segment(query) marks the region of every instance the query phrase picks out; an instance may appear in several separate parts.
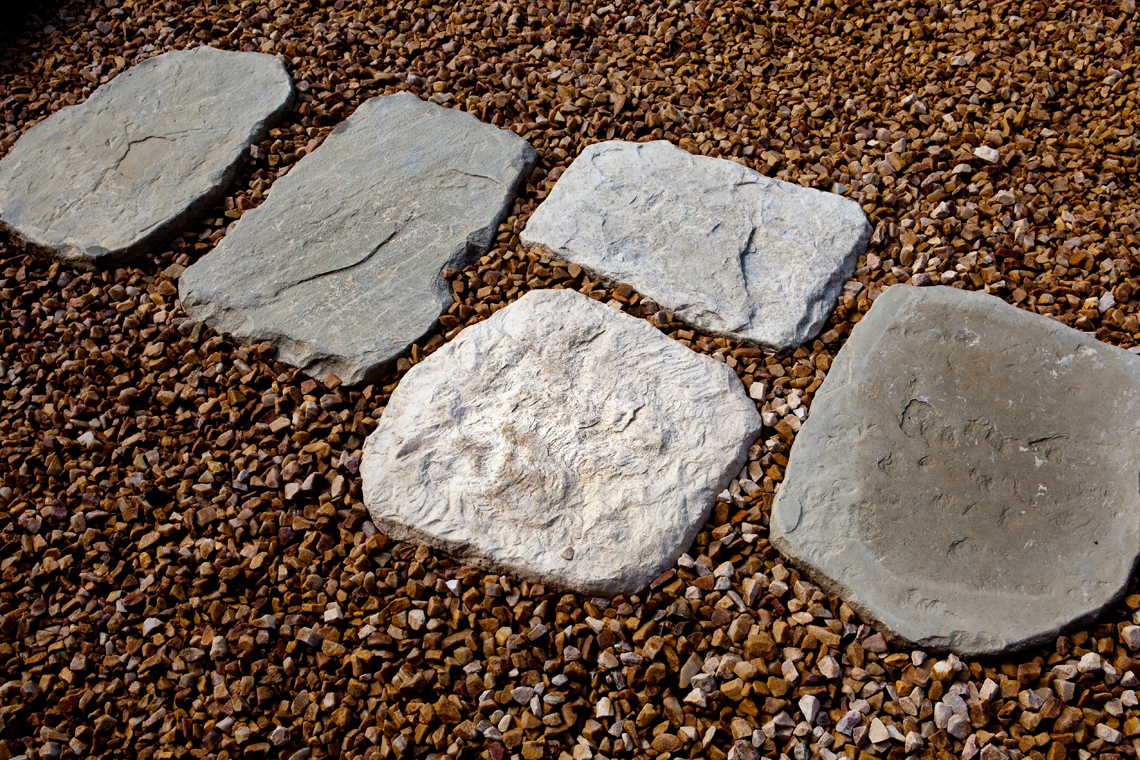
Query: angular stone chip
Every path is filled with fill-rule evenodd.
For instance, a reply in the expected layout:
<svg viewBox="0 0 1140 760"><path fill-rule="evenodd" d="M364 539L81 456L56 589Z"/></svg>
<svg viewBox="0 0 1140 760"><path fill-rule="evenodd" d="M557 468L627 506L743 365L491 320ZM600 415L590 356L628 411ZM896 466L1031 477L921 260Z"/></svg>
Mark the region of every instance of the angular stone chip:
<svg viewBox="0 0 1140 760"><path fill-rule="evenodd" d="M692 155L666 142L633 143L612 141L589 145L558 180L552 192L531 217L521 237L523 245L539 246L601 277L627 284L703 332L781 349L794 347L814 337L825 323L872 232L860 205L843 197L768 178L731 161Z"/></svg>
<svg viewBox="0 0 1140 760"><path fill-rule="evenodd" d="M686 550L707 518L716 497L740 470L761 427L756 408L734 371L667 338L648 324L568 289L534 291L463 333L407 372L366 443L361 468L365 502L377 526L391 536L439 547L459 560L575 592L607 595L639 591Z"/></svg>
<svg viewBox="0 0 1140 760"><path fill-rule="evenodd" d="M246 159L250 145L261 140L269 128L285 114L292 102L292 80L282 64L274 56L201 48L169 52L142 62L100 87L82 104L61 109L25 133L0 163L0 227L17 245L84 269L118 264L168 241L218 201Z"/></svg>
<svg viewBox="0 0 1140 760"><path fill-rule="evenodd" d="M773 507L772 545L826 588L909 646L981 657L1044 643L1109 606L1126 589L1140 546L1140 358L1044 317L1025 312L989 295L941 287L919 288L897 285L884 292L838 354L793 445L788 468Z"/></svg>
<svg viewBox="0 0 1140 760"><path fill-rule="evenodd" d="M452 297L440 270L449 266L462 268L487 250L521 180L537 158L534 149L517 135L480 122L470 114L424 102L410 92L370 99L329 135L325 142L274 184L265 202L245 215L215 249L182 274L179 285L183 305L192 317L247 342L274 341L278 358L320 378L332 371L348 384L358 384L375 376L433 327Z"/></svg>

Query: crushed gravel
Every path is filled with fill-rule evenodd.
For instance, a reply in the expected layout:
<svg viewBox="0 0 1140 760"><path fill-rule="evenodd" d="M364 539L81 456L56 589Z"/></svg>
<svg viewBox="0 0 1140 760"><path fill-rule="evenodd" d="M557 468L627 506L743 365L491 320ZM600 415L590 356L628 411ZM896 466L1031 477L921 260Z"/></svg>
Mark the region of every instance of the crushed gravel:
<svg viewBox="0 0 1140 760"><path fill-rule="evenodd" d="M298 0L229 4L111 1L45 3L0 48L1 152L31 125L147 56L201 44L282 55L301 96L287 121L259 146L222 205L160 255L105 273L81 273L3 248L0 266L0 573L0 757L418 758L436 755L526 760L685 756L729 760L775 757L1101 758L1135 755L1140 734L1138 587L1098 620L1044 648L981 663L894 649L843 606L799 579L768 546L766 520L787 452L840 343L886 285L940 283L986 291L1127 348L1137 345L1137 320L1135 3L817 3L489 3L446 5ZM725 359L759 401L766 428L748 466L683 559L641 594L607 600L577 598L478 571L376 533L360 503L359 450L402 374L422 357L530 288L570 286L649 321L689 347ZM435 332L377 384L348 390L334 377L310 379L271 359L266 346L238 346L185 318L173 280L365 98L403 90L472 112L529 140L541 156L490 253L464 272L447 272L456 298ZM520 247L517 233L566 166L590 142L667 139L693 152L737 160L767 175L845 194L863 204L876 232L822 337L784 357L699 335L625 286L590 281L577 269Z"/></svg>

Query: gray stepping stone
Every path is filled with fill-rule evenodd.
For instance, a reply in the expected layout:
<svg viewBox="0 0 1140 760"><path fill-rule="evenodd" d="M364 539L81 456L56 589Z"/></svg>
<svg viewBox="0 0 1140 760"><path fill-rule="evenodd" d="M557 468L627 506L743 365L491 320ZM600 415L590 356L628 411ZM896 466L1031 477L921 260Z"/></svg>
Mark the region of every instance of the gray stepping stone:
<svg viewBox="0 0 1140 760"><path fill-rule="evenodd" d="M286 113L292 102L292 80L282 64L273 56L202 48L171 52L143 61L99 88L82 104L61 109L25 133L0 163L0 226L19 246L85 269L118 264L168 241L218 201L246 158L250 144L262 140L268 129Z"/></svg>
<svg viewBox="0 0 1140 760"><path fill-rule="evenodd" d="M664 141L639 144L614 141L589 145L558 180L550 195L532 215L521 237L523 245L539 246L597 276L627 284L704 332L781 349L794 347L814 337L826 321L872 232L861 208L851 200L765 177L735 162L693 155Z"/></svg>
<svg viewBox="0 0 1140 760"><path fill-rule="evenodd" d="M1140 358L1046 318L1028 313L988 295L943 288L896 286L884 291L841 349L793 446L785 478L773 507L772 544L826 588L909 646L952 651L973 657L1049 642L1067 628L1094 616L1124 592L1140 548Z"/></svg>
<svg viewBox="0 0 1140 760"><path fill-rule="evenodd" d="M648 324L570 290L535 290L474 326L412 368L394 392L377 427L365 444L362 466L364 500L377 526L389 535L438 547L460 560L580 593L610 594L636 592L675 562L704 524L716 498L746 462L748 448L761 432L760 419L739 378L727 366L673 342Z"/></svg>
<svg viewBox="0 0 1140 760"><path fill-rule="evenodd" d="M369 99L284 177L276 181L264 203L243 215L231 233L180 277L181 302L191 316L247 342L274 341L278 358L319 378L332 371L349 385L367 381L384 369L434 326L452 296L440 270L464 267L488 249L518 185L537 157L532 147L517 135L480 122L470 114L425 102L409 93Z"/></svg>

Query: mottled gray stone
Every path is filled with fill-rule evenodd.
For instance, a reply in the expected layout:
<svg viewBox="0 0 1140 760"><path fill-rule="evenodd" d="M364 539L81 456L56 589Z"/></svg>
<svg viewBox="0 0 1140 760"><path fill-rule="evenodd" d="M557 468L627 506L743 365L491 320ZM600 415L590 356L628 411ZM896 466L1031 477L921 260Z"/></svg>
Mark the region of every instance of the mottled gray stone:
<svg viewBox="0 0 1140 760"><path fill-rule="evenodd" d="M851 200L766 177L734 162L693 155L664 141L639 144L613 141L589 145L558 180L551 194L532 215L521 237L524 245L539 246L578 265L594 275L625 283L704 332L781 349L794 347L815 336L826 321L872 232L861 208Z"/></svg>
<svg viewBox="0 0 1140 760"><path fill-rule="evenodd" d="M212 252L188 269L180 278L181 303L194 318L245 341L274 341L278 358L320 378L331 371L351 385L373 378L433 327L452 297L440 271L447 266L462 268L487 250L522 178L537 157L532 147L515 134L483 123L470 114L424 102L413 94L403 93L367 100L315 150L275 183L265 202L245 215Z"/></svg>
<svg viewBox="0 0 1140 760"><path fill-rule="evenodd" d="M772 512L772 543L823 586L908 645L978 656L1044 643L1111 604L1124 591L1140 548L1140 358L1051 320L1018 309L993 296L940 287L918 288L898 285L884 291L844 345L812 403L811 415L798 435Z"/></svg>
<svg viewBox="0 0 1140 760"><path fill-rule="evenodd" d="M364 500L377 526L391 536L439 547L457 559L581 593L608 594L637 591L675 562L703 525L716 498L746 461L748 448L761 431L758 414L736 374L725 365L671 341L648 324L570 290L535 290L457 337L410 370L394 392L377 427L366 442L362 464Z"/></svg>
<svg viewBox="0 0 1140 760"><path fill-rule="evenodd" d="M0 163L0 226L17 244L81 268L115 265L164 243L194 221L221 196L247 157L250 144L261 140L269 127L285 114L292 101L292 82L283 65L273 56L202 48L169 52L136 65L93 92L84 103L61 109L26 132Z"/></svg>

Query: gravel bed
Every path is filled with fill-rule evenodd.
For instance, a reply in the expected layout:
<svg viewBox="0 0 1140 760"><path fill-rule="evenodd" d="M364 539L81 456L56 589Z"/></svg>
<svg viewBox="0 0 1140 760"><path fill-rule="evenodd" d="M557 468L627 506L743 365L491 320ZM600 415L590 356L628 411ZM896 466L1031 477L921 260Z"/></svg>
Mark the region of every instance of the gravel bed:
<svg viewBox="0 0 1140 760"><path fill-rule="evenodd" d="M986 663L899 650L783 565L767 540L767 514L797 428L840 343L885 286L941 282L992 293L1126 348L1136 344L1136 110L1134 0L1111 3L742 3L378 4L300 0L231 4L104 0L101 4L49 2L0 48L1 151L33 124L144 57L200 43L283 55L301 95L293 114L258 147L224 203L168 250L130 267L92 275L35 260L8 246L0 263L0 502L0 757L406 758L447 755L488 759L697 757L721 760L824 757L1105 758L1134 755L1140 734L1137 588L1097 621L1042 648ZM748 467L680 563L639 596L581 599L459 566L423 547L393 543L374 529L360 503L359 451L402 373L426 354L530 288L570 286L651 322L692 349L722 357L759 396L766 428ZM272 360L266 346L239 346L184 317L173 280L365 98L405 89L466 110L528 138L542 157L488 255L464 272L448 272L456 298L437 331L379 383L347 391L335 377L309 379ZM738 160L768 175L847 194L863 203L876 234L821 338L784 357L696 334L625 286L588 281L579 270L519 247L518 231L582 147L602 139L668 139L691 151Z"/></svg>

